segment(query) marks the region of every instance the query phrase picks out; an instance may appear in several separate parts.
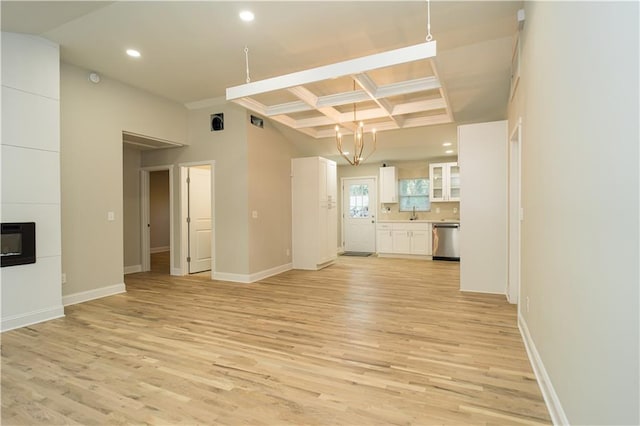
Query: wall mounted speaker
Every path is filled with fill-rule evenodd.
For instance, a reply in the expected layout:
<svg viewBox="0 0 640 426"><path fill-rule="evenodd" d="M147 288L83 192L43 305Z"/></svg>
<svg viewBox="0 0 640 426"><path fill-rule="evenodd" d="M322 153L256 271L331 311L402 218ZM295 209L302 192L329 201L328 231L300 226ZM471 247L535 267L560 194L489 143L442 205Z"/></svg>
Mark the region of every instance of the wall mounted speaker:
<svg viewBox="0 0 640 426"><path fill-rule="evenodd" d="M219 131L224 130L224 114L222 113L211 114L210 119L211 131Z"/></svg>

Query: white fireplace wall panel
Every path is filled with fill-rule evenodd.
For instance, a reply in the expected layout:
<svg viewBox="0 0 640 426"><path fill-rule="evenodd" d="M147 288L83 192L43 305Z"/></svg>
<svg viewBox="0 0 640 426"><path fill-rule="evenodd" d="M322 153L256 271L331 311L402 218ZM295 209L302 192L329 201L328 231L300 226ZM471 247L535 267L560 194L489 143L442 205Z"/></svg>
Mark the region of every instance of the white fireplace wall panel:
<svg viewBox="0 0 640 426"><path fill-rule="evenodd" d="M34 36L2 32L2 139L1 143L2 167L2 222L36 222L36 263L1 268L1 329L4 331L59 317L64 315L61 293L61 227L60 204L60 160L59 47L47 40Z"/></svg>

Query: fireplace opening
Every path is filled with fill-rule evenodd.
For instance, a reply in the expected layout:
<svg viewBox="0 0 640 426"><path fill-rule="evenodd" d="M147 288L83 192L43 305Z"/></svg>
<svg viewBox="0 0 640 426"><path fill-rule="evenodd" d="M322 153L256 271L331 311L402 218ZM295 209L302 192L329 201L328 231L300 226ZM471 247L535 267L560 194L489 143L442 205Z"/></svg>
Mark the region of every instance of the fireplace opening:
<svg viewBox="0 0 640 426"><path fill-rule="evenodd" d="M36 262L35 222L25 222L21 223L1 223L1 233L0 244L1 254L0 259L1 267L29 264Z"/></svg>

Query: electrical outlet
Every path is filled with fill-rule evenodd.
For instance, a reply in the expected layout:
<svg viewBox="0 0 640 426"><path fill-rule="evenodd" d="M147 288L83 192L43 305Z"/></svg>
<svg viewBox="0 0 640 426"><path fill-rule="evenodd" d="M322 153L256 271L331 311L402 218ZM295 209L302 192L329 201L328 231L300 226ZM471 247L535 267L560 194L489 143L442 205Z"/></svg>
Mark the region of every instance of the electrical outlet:
<svg viewBox="0 0 640 426"><path fill-rule="evenodd" d="M253 212L252 210L252 217L253 219L257 219L258 217L258 211L254 210Z"/></svg>
<svg viewBox="0 0 640 426"><path fill-rule="evenodd" d="M529 298L527 295L526 300L526 312L529 313L530 304L529 302Z"/></svg>
<svg viewBox="0 0 640 426"><path fill-rule="evenodd" d="M436 207L436 213L440 213L440 207Z"/></svg>
<svg viewBox="0 0 640 426"><path fill-rule="evenodd" d="M115 221L115 212L111 211L109 211L107 215L107 220L110 221Z"/></svg>
<svg viewBox="0 0 640 426"><path fill-rule="evenodd" d="M453 213L455 214L459 211L458 210L455 206L453 209Z"/></svg>
<svg viewBox="0 0 640 426"><path fill-rule="evenodd" d="M61 282L62 284L66 284L67 279L66 277L66 273L62 273L61 276Z"/></svg>

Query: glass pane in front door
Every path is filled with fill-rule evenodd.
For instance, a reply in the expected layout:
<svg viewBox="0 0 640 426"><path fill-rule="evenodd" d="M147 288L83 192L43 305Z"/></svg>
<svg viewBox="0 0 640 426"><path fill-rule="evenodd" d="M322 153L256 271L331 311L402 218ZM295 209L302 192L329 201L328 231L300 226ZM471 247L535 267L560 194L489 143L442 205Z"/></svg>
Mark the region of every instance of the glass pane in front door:
<svg viewBox="0 0 640 426"><path fill-rule="evenodd" d="M369 209L369 187L365 184L349 185L349 218L368 218L370 214Z"/></svg>

